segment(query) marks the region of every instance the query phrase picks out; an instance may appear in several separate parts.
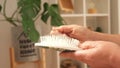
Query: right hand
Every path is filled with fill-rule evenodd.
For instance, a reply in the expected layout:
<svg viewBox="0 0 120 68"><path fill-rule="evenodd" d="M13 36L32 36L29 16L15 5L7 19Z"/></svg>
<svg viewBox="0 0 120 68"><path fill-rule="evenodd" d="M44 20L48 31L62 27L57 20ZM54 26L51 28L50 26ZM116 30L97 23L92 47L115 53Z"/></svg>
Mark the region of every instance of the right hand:
<svg viewBox="0 0 120 68"><path fill-rule="evenodd" d="M87 41L83 42L80 46L81 50L80 50L73 52L61 52L60 56L61 55L63 57L75 59L83 62L88 64L91 68L120 68L120 54L119 56L120 49L119 45L116 44L111 42L103 41Z"/></svg>

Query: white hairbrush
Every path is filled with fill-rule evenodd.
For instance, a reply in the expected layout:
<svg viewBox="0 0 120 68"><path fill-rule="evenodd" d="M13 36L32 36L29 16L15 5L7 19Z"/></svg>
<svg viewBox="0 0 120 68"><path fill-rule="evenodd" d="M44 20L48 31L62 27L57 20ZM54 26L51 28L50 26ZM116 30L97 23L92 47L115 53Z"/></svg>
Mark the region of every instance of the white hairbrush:
<svg viewBox="0 0 120 68"><path fill-rule="evenodd" d="M36 43L35 42L35 46L39 46L40 47L54 49L60 51L72 51L79 50L81 49L77 46L81 43L77 40L72 38L71 38L65 35L47 35L45 36L41 36L40 38L40 42Z"/></svg>

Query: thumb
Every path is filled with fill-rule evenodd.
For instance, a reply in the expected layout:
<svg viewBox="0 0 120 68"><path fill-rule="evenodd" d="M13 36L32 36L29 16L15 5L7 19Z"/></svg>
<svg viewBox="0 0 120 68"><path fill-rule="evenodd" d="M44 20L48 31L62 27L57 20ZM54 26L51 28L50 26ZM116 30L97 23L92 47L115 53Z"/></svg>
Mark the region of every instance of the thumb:
<svg viewBox="0 0 120 68"><path fill-rule="evenodd" d="M56 34L54 35L61 34L57 29L54 28L56 27L53 27L51 32L49 33L52 34Z"/></svg>
<svg viewBox="0 0 120 68"><path fill-rule="evenodd" d="M86 59L84 58L87 56L88 52L88 50L78 50L80 51L70 52L64 52L60 53L60 56L68 58L77 59L75 60L83 61L83 63Z"/></svg>
<svg viewBox="0 0 120 68"><path fill-rule="evenodd" d="M96 47L96 43L92 41L86 41L84 42L80 45L79 46L81 49L86 50L91 49Z"/></svg>

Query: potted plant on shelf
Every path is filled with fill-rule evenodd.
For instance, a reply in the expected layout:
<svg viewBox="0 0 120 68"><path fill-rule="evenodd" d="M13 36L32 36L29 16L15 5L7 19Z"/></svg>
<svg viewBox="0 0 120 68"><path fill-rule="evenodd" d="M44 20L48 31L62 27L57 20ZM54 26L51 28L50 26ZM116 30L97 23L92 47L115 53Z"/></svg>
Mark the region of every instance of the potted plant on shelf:
<svg viewBox="0 0 120 68"><path fill-rule="evenodd" d="M27 36L27 42L29 42L33 45L33 44L34 43L37 42L38 42L40 35L38 31L36 30L35 23L37 19L39 19L43 21L45 23L47 23L47 20L50 19L50 21L51 25L56 26L63 25L63 20L59 13L58 5L57 4L53 4L49 5L46 1L44 4L41 4L41 0L18 0L17 3L17 7L16 9L11 16L9 16L6 14L6 10L7 0L4 0L4 2L1 6L0 4L0 14L3 15L4 19L6 20L4 21L9 21L7 22L11 24L15 27L16 27L20 25L22 25L23 32L20 33L20 35L24 34L22 35ZM20 48L26 48L26 46L23 46L24 45L23 43L25 43L26 45L25 41L20 41L18 42L23 44L21 44L22 46L22 47L20 45ZM25 51L25 53L30 52L33 52L31 51L27 51L27 52ZM41 9L43 6L43 11L41 11ZM24 53L24 51L22 52L20 53ZM32 44L31 41L33 42L33 43ZM20 39L20 36L19 37Z"/></svg>

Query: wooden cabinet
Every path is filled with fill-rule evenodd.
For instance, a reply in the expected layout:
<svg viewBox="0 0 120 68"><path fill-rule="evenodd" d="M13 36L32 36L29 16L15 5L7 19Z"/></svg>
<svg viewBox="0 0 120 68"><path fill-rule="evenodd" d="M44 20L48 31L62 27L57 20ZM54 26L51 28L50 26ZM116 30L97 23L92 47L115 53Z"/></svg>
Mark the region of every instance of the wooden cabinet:
<svg viewBox="0 0 120 68"><path fill-rule="evenodd" d="M100 27L103 31L103 32L107 33L111 33L110 28L110 0L72 0L73 7L74 11L71 13L67 12L69 13L65 12L66 13L62 12L61 13L61 14L64 19L67 23L68 24L75 24L82 25L86 27L90 27L94 30L96 30L97 27ZM91 6L94 5L93 7Z"/></svg>
<svg viewBox="0 0 120 68"><path fill-rule="evenodd" d="M74 8L73 7L73 12L69 13L71 12L67 12L63 10L62 12L61 10L61 15L67 23L68 24L75 24L84 26L89 28L95 31L97 31L95 30L99 27L102 31L102 32L107 33L111 33L111 29L110 14L110 0L69 0L67 1L72 1L72 4ZM89 67L85 64L81 63L79 64L83 64L81 66L81 68L87 68ZM57 4L58 3L59 4L56 0L55 0Z"/></svg>

